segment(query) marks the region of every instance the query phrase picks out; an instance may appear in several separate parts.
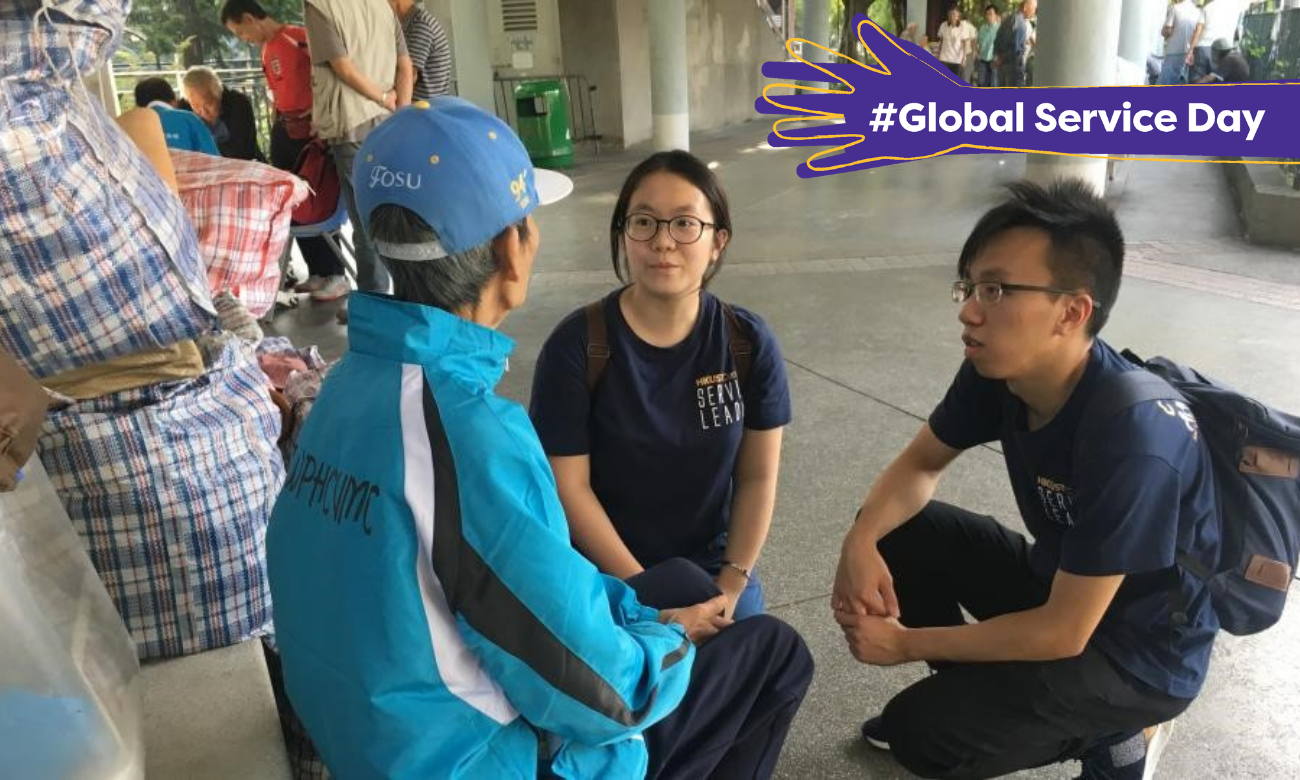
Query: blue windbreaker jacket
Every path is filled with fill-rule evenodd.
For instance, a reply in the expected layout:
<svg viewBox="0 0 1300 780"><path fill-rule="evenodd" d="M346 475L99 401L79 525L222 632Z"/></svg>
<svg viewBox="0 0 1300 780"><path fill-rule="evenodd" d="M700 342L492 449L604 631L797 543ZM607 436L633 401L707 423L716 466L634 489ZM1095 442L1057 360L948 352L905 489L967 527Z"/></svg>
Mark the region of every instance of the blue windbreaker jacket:
<svg viewBox="0 0 1300 780"><path fill-rule="evenodd" d="M636 778L644 776L648 755L641 732L676 708L687 687L694 650L679 624L659 624L656 611L641 605L624 582L601 574L573 548L548 462L522 407L493 394L514 343L509 338L434 308L354 293L350 307L350 352L330 371L304 428L268 529L267 556L287 694L330 769L339 779L534 778L540 739L560 776Z"/></svg>

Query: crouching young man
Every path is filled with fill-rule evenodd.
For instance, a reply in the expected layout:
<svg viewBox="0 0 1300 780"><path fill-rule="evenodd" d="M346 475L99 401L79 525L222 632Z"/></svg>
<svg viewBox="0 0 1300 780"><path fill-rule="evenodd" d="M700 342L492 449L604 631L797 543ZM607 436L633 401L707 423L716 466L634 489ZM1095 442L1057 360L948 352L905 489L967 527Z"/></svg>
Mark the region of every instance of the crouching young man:
<svg viewBox="0 0 1300 780"><path fill-rule="evenodd" d="M1112 211L1081 182L1064 181L1047 188L1013 184L1009 199L982 217L963 247L951 296L959 305L966 360L926 424L872 486L843 545L831 604L855 658L876 666L926 660L935 672L897 695L861 728L870 743L890 749L906 768L924 777L981 778L1080 757L1085 778L1140 778L1154 768L1156 728L1185 710L1203 685L1217 624L1204 583L1174 564L1177 550L1214 567L1219 541L1209 457L1187 405L1160 400L1140 403L1083 429L1080 419L1108 376L1135 368L1097 336L1116 302L1122 271L1124 239ZM965 449L999 441L1019 511L1032 541L985 516L931 500L941 474Z"/></svg>
<svg viewBox="0 0 1300 780"><path fill-rule="evenodd" d="M767 615L732 625L721 616L724 601L706 573L675 560L628 583L602 575L573 548L547 459L522 408L493 394L514 343L494 330L525 298L540 236L533 208L568 193L564 176L534 169L518 139L505 123L462 100L441 98L399 111L367 136L354 175L359 212L393 278L395 295L354 294L347 354L329 375L307 422L268 533L268 559L287 694L329 767L339 778L654 777L768 777L812 675L811 656L794 629Z"/></svg>

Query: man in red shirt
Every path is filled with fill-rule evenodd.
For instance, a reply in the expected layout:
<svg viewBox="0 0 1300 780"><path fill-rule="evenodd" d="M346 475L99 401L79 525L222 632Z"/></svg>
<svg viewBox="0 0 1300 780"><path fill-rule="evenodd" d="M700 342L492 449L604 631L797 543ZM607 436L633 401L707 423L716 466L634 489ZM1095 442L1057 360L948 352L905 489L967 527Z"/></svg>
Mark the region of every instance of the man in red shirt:
<svg viewBox="0 0 1300 780"><path fill-rule="evenodd" d="M270 150L272 165L283 170L294 170L302 149L312 137L311 123L312 101L311 74L312 68L305 29L300 26L279 22L268 14L256 0L226 0L220 11L221 23L234 35L245 43L261 46L262 65L275 109L275 120L272 125ZM330 301L346 295L350 290L341 262L323 238L298 239L298 244L309 270L309 279L295 288L299 292L310 292L313 300Z"/></svg>

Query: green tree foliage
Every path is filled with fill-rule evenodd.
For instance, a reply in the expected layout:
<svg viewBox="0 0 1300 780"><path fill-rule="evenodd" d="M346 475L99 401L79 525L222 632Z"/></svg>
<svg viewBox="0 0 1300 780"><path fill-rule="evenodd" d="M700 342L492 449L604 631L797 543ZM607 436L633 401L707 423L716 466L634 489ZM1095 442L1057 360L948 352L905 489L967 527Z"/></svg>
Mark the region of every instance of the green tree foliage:
<svg viewBox="0 0 1300 780"><path fill-rule="evenodd" d="M852 20L859 14L865 14L888 32L896 33L904 28L906 14L906 0L842 0L832 6L832 35L838 40L839 50L842 54L856 59L862 55Z"/></svg>
<svg viewBox="0 0 1300 780"><path fill-rule="evenodd" d="M225 0L134 0L127 25L136 35L128 37L127 44L141 60L152 61L156 58L165 62L178 55L183 66L205 63L223 64L230 43L234 40L220 22L220 8ZM270 15L283 21L302 21L302 0L258 0Z"/></svg>

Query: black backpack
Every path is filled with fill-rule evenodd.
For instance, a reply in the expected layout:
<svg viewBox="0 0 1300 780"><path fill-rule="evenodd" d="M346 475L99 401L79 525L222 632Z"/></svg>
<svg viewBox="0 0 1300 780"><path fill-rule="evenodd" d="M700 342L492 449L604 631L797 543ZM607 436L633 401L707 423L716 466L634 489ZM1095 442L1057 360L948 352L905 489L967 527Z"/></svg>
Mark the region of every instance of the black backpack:
<svg viewBox="0 0 1300 780"><path fill-rule="evenodd" d="M604 305L605 298L590 303L584 308L587 327L587 388L589 393L593 392L599 383L611 355ZM728 324L729 350L736 368L738 382L743 394L751 363L752 344L733 308L719 299Z"/></svg>
<svg viewBox="0 0 1300 780"><path fill-rule="evenodd" d="M1300 418L1273 409L1191 369L1159 356L1146 362L1125 349L1123 356L1146 370L1112 375L1098 390L1082 415L1077 453L1088 432L1096 430L1100 422L1136 404L1154 400L1184 400L1191 409L1210 455L1221 535L1219 565L1211 570L1179 549L1176 564L1208 583L1214 608L1222 629L1236 635L1254 634L1271 626L1280 619L1300 553ZM1185 598L1176 586L1170 591L1175 622L1185 622Z"/></svg>

